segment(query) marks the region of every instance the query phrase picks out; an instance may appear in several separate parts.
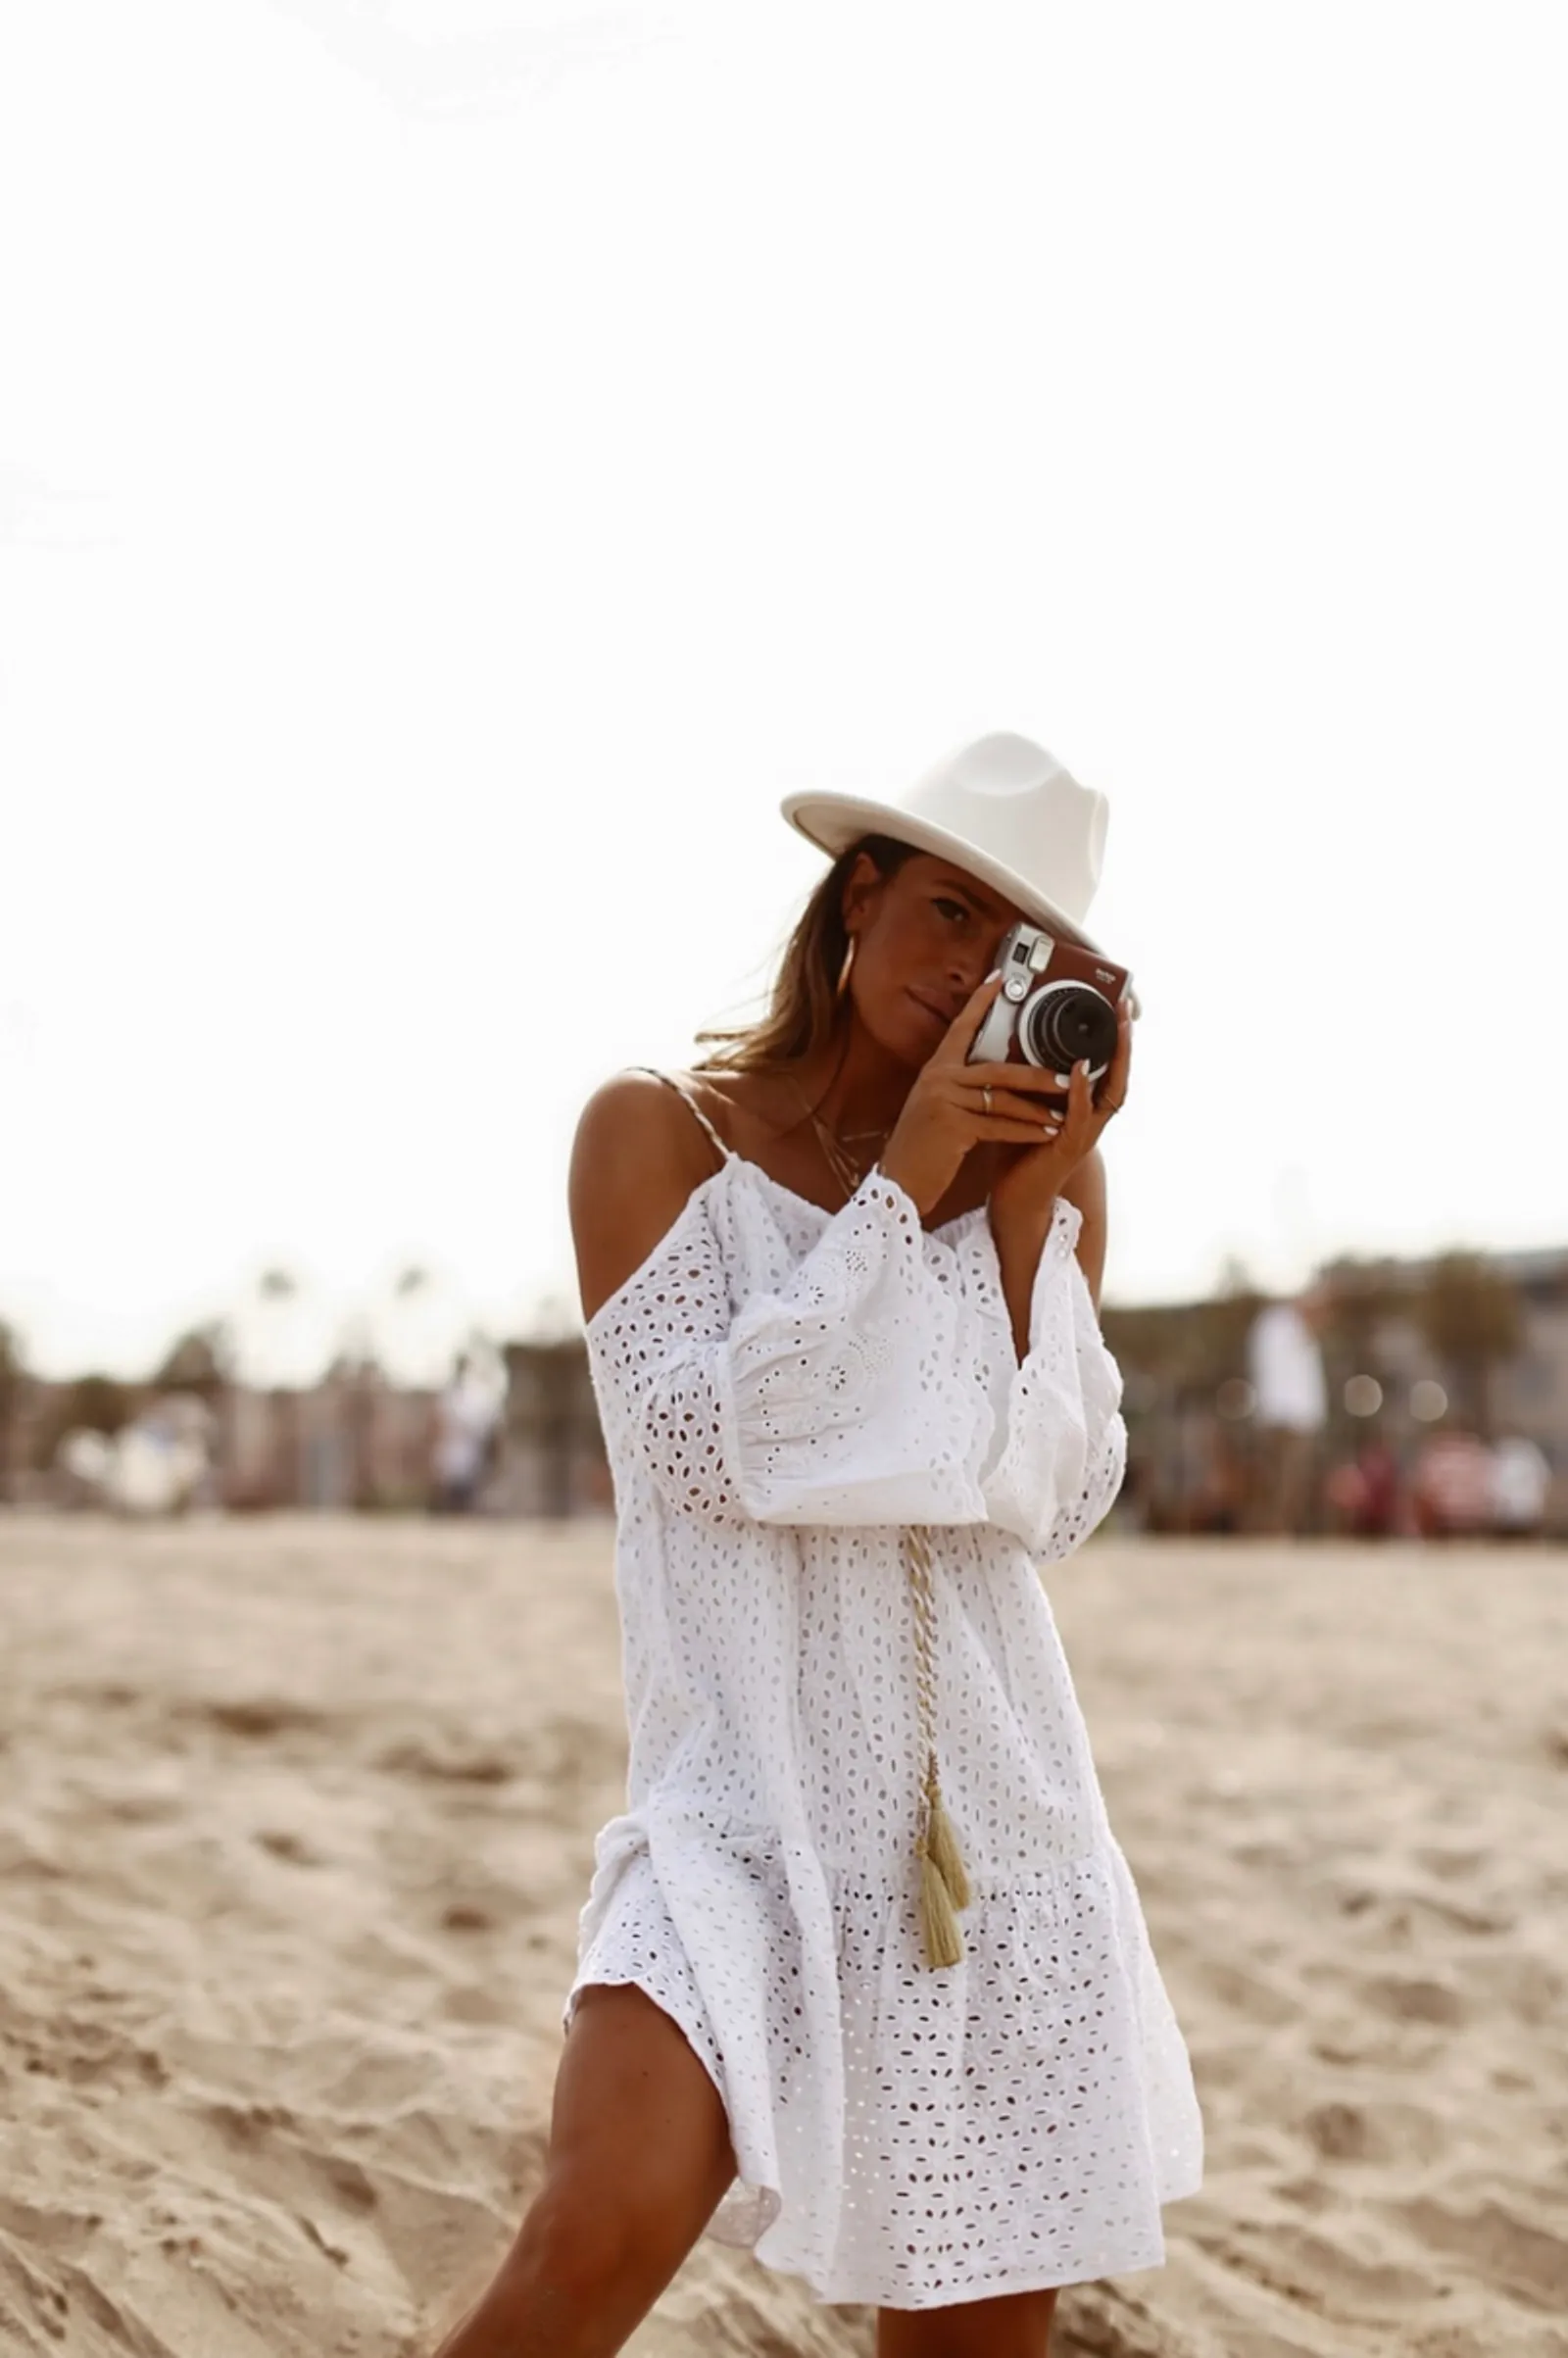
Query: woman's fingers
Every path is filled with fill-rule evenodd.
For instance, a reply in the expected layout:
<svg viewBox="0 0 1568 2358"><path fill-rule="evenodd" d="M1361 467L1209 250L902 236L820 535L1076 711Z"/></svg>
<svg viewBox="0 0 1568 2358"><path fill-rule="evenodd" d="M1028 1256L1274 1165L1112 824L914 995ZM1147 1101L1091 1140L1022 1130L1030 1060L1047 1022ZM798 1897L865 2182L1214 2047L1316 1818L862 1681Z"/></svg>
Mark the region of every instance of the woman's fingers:
<svg viewBox="0 0 1568 2358"><path fill-rule="evenodd" d="M991 1114L1034 1123L1036 1142L1048 1124L1085 1153L1124 1101L1130 1062L1131 1017L1124 1002L1118 1012L1118 1047L1097 1085L1090 1077L1088 1061L1081 1059L1062 1075L1020 1060L970 1062L960 1056L947 1056L941 1084L966 1119L975 1123L977 1136L1000 1138L1002 1134L986 1124L986 1097L989 1090ZM944 1049L955 1043L972 1015L976 1031L997 985L990 977L949 1033Z"/></svg>
<svg viewBox="0 0 1568 2358"><path fill-rule="evenodd" d="M971 1113L978 1113L983 1121L1001 1117L1031 1125L1037 1138L1044 1124L1054 1130L1060 1127L1062 1112L1060 1106L1049 1105L1010 1089L985 1085L979 1093L979 1105L975 1105L972 1094L965 1104Z"/></svg>
<svg viewBox="0 0 1568 2358"><path fill-rule="evenodd" d="M944 1077L949 1106L974 1142L1033 1144L1037 1146L1059 1135L1065 1115L1063 1105L1026 1094L1012 1086L1018 1066L956 1068ZM994 1082L971 1081L970 1073L982 1073L990 1068L1006 1077Z"/></svg>
<svg viewBox="0 0 1568 2358"><path fill-rule="evenodd" d="M963 1121L989 1136L984 1127L988 1117L1004 1114L1033 1124L1038 1137L1042 1123L1059 1124L1065 1110L1059 1092L1053 1087L1050 1098L1036 1094L1027 1086L1018 1086L1028 1068L1010 1065L949 1066L941 1077L940 1087L950 1106Z"/></svg>
<svg viewBox="0 0 1568 2358"><path fill-rule="evenodd" d="M1001 988L1002 976L999 969L986 977L971 995L933 1053L929 1062L937 1064L962 1065L991 1005Z"/></svg>
<svg viewBox="0 0 1568 2358"><path fill-rule="evenodd" d="M965 1063L956 1069L962 1084L965 1088L1002 1087L1062 1098L1067 1088L1070 1076L1058 1075L1027 1063L1007 1061Z"/></svg>
<svg viewBox="0 0 1568 2358"><path fill-rule="evenodd" d="M1061 1133L1055 1125L1045 1125L1037 1116L1023 1121L999 1115L981 1119L975 1126L977 1144L1008 1144L1034 1148L1051 1145Z"/></svg>
<svg viewBox="0 0 1568 2358"><path fill-rule="evenodd" d="M1118 1028L1117 1045L1099 1090L1098 1105L1107 1117L1120 1109L1126 1099L1131 1057L1133 1022L1130 1002L1124 998L1118 1008Z"/></svg>

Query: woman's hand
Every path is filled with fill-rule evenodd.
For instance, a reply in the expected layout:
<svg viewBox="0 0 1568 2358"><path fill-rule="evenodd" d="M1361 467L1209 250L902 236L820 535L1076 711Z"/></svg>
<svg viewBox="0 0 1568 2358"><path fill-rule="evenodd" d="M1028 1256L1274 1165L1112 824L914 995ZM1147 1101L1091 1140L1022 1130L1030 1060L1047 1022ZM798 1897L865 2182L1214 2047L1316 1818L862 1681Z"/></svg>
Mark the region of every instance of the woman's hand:
<svg viewBox="0 0 1568 2358"><path fill-rule="evenodd" d="M1028 1353L1032 1296L1037 1272L1058 1197L1071 1194L1084 1213L1076 1250L1097 1309L1105 1244L1103 1173L1095 1151L1104 1127L1124 1103L1130 1066L1132 1018L1125 1000L1118 1010L1118 1045L1101 1082L1098 1102L1088 1079L1087 1062L1076 1065L1070 1077L1067 1107L1056 1138L1013 1153L991 1187L988 1213L1017 1355L1021 1362Z"/></svg>
<svg viewBox="0 0 1568 2358"><path fill-rule="evenodd" d="M1087 1060L1076 1065L1070 1077L1067 1105L1056 1136L1012 1154L991 1189L990 1202L994 1225L1004 1226L1016 1221L1048 1222L1054 1202L1098 1144L1104 1129L1125 1102L1131 1062L1132 1017L1126 999L1119 1005L1117 1046L1096 1093L1090 1081ZM1002 1069L1013 1074L1019 1068L1008 1066Z"/></svg>
<svg viewBox="0 0 1568 2358"><path fill-rule="evenodd" d="M980 1145L1022 1150L1003 1178L1021 1203L1047 1190L1047 1203L1092 1147L1110 1115L1110 1106L1095 1107L1086 1072L1074 1073L1065 1109L1058 1104L1055 1077L1024 1063L967 1063L968 1051L1001 985L1001 974L993 974L974 992L915 1079L878 1164L911 1198L924 1217L943 1199L969 1151ZM1116 1056L1104 1077L1102 1096L1113 1098L1125 1083L1130 1025L1124 1012Z"/></svg>

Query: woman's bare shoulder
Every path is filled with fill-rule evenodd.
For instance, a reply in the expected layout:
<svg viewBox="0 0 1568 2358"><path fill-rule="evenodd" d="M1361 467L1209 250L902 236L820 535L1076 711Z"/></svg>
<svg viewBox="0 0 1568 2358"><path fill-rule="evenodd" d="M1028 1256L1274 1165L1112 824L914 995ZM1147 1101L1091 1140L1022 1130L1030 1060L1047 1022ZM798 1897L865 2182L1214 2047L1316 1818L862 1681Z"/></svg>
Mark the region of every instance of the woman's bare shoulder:
<svg viewBox="0 0 1568 2358"><path fill-rule="evenodd" d="M609 1077L586 1100L576 1127L568 1173L568 1204L584 1317L589 1319L645 1260L675 1222L696 1187L713 1173L714 1152L692 1113L672 1088L653 1074L630 1070Z"/></svg>

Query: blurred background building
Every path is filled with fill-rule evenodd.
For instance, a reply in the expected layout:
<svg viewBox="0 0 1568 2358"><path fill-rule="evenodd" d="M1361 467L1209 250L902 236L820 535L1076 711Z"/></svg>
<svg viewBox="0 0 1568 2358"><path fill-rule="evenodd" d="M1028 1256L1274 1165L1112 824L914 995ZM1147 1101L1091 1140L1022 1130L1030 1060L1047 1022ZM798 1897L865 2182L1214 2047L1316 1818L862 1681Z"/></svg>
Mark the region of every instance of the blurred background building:
<svg viewBox="0 0 1568 2358"><path fill-rule="evenodd" d="M1493 1256L1456 1253L1432 1260L1337 1261L1322 1268L1297 1302L1268 1300L1236 1271L1219 1295L1188 1303L1105 1308L1104 1331L1123 1368L1130 1463L1115 1521L1151 1533L1352 1533L1367 1537L1568 1533L1568 1250ZM16 1504L116 1506L127 1512L297 1509L562 1517L612 1507L582 1336L564 1331L497 1344L476 1335L458 1352L445 1385L398 1384L362 1341L310 1385L260 1387L239 1379L225 1329L217 1323L181 1337L142 1384L87 1373L66 1383L33 1376L16 1337L0 1325L0 1496Z"/></svg>
<svg viewBox="0 0 1568 2358"><path fill-rule="evenodd" d="M1499 1527L1507 1521L1568 1531L1568 1251L1490 1256L1458 1252L1430 1260L1336 1261L1321 1269L1298 1305L1271 1302L1237 1278L1218 1298L1180 1305L1105 1310L1104 1329L1125 1372L1130 1472L1118 1513L1152 1531L1358 1531L1368 1537ZM1301 1363L1308 1342L1318 1356L1317 1382ZM1468 1461L1473 1471L1461 1482L1448 1471ZM1539 1513L1525 1511L1539 1488Z"/></svg>

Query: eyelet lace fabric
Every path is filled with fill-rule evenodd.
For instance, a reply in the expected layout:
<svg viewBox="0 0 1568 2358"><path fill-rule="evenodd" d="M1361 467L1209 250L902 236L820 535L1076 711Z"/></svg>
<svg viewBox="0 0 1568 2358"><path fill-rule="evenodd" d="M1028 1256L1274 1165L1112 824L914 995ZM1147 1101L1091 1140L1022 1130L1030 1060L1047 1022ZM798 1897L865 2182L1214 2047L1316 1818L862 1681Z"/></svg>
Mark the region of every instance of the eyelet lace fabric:
<svg viewBox="0 0 1568 2358"><path fill-rule="evenodd" d="M1163 2261L1162 2205L1199 2187L1203 2140L1187 2053L1152 1951L1133 1877L1108 1824L1080 1709L1038 1568L1073 1550L1108 1510L1125 1469L1119 1382L1074 1253L1080 1214L1060 1201L1033 1286L1027 1353L1018 1362L986 1212L924 1232L914 1204L877 1171L832 1215L731 1154L588 1329L589 1355L617 1495L616 1574L629 1742L626 1809L599 1830L564 2026L586 1984L635 1982L679 2024L724 2100L738 2171L706 2232L806 2281L819 2301L918 2309L1130 2272ZM936 1731L944 1793L973 1888L958 1963L933 1972L920 1957L913 1859L920 1761L912 1607L900 1543L906 1524L927 1525L934 1555Z"/></svg>

